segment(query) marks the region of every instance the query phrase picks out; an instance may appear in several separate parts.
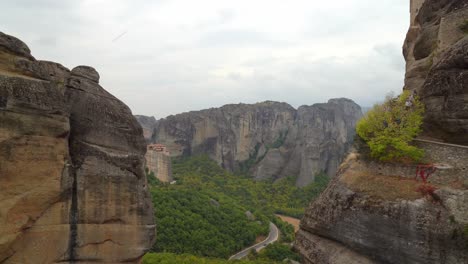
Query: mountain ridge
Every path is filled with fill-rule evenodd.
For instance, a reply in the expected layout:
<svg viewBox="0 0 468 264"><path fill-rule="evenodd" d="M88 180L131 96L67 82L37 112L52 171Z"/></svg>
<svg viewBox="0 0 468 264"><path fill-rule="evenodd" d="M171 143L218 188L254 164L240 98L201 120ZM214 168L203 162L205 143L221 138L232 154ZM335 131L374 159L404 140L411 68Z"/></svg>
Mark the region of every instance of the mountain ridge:
<svg viewBox="0 0 468 264"><path fill-rule="evenodd" d="M267 101L251 104L228 104L218 108L212 108L172 115L156 121L150 142L165 144L173 156L187 156L199 154L207 154L225 168L231 171L240 171L248 174L257 179L277 179L289 176L298 176L297 185L303 186L313 181L314 175L323 171L333 176L342 157L347 150L354 137L354 125L362 114L359 106L350 99L342 98L330 99L327 103L317 103L309 106L305 105L295 108L285 102Z"/></svg>

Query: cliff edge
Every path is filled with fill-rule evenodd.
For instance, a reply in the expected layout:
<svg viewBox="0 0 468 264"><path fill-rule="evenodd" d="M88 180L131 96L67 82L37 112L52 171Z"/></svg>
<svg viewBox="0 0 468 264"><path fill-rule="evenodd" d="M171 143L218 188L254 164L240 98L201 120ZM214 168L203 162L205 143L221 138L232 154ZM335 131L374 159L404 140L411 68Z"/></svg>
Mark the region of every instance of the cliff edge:
<svg viewBox="0 0 468 264"><path fill-rule="evenodd" d="M406 61L405 89L415 91L420 97L426 108L424 130L426 136L453 143L468 145L468 86L468 0L412 0L412 21L404 44L403 51Z"/></svg>

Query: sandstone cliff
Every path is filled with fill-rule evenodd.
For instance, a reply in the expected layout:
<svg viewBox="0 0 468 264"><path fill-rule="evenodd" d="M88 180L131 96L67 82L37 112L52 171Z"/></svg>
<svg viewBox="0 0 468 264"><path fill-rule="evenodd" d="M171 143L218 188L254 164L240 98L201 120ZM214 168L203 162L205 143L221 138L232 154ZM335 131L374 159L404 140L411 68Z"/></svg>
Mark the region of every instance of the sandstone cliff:
<svg viewBox="0 0 468 264"><path fill-rule="evenodd" d="M420 96L426 107L425 126L424 135L454 143L468 144L468 95L468 0L412 0L412 22L404 46L404 53L407 63L407 68L405 82L405 89L414 90Z"/></svg>
<svg viewBox="0 0 468 264"><path fill-rule="evenodd" d="M427 158L431 161L442 162L446 167L435 172L429 179L432 185L437 188L434 195L424 195L416 190L423 183L414 180L416 166L378 163L367 159L364 154L351 153L341 166L337 175L318 199L311 204L302 220L300 229L296 236L295 247L302 255L306 263L334 263L338 264L359 263L454 263L466 263L468 259L468 176L465 162L468 158L468 147L449 146L438 143L419 142L418 145L431 154Z"/></svg>
<svg viewBox="0 0 468 264"><path fill-rule="evenodd" d="M128 263L137 263L146 250L152 245L154 237L153 212L144 174L145 143L140 126L127 106L99 86L99 75L92 67L80 66L70 70L57 63L36 60L26 45L14 37L0 33L0 259L1 263Z"/></svg>
<svg viewBox="0 0 468 264"><path fill-rule="evenodd" d="M341 160L351 143L354 136L354 125L361 115L360 107L349 99L331 99L328 103L303 106L296 110L288 104L269 101L250 105L246 104L227 105L222 107L170 116L157 122L153 138L153 142L164 144L173 156L190 155L205 153L215 160L225 168L231 170L240 170L248 173L257 179L275 179L287 176L298 176L297 184L301 186L312 182L315 174L322 171L330 175L334 175Z"/></svg>
<svg viewBox="0 0 468 264"><path fill-rule="evenodd" d="M468 85L467 34L460 28L468 18L468 0L412 0L411 4L412 20L403 51L407 62L405 89L416 91L426 106L424 136L437 141L447 141L466 145L456 145L418 139L414 143L426 151L425 162L439 164L437 170L428 180L436 189L434 193L416 190L423 184L415 179L416 166L393 163L383 163L369 160L366 146L356 143L356 151L350 154L327 189L307 209L296 238L295 247L304 258L305 263L396 263L468 263L468 175L466 162L468 158L468 121L467 94Z"/></svg>

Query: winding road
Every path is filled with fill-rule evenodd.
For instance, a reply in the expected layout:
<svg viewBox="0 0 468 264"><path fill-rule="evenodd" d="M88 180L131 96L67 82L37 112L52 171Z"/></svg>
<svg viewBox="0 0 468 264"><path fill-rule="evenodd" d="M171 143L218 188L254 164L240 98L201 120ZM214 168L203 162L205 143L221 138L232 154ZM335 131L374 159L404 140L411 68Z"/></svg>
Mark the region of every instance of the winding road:
<svg viewBox="0 0 468 264"><path fill-rule="evenodd" d="M279 237L279 231L277 227L277 226L270 222L270 231L268 237L263 241L247 248L235 254L228 259L231 260L241 259L245 257L250 253L252 249L256 250L257 252L261 250L267 246L269 244L271 244L277 241Z"/></svg>

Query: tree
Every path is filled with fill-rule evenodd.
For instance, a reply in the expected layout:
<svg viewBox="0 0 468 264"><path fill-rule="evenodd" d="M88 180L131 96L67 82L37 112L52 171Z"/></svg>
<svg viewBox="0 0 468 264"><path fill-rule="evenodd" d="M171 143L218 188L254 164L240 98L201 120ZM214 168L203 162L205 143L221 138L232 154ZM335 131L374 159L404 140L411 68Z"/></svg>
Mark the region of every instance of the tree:
<svg viewBox="0 0 468 264"><path fill-rule="evenodd" d="M371 151L371 156L382 161L418 161L422 158L424 154L423 150L409 144L421 131L421 126L423 121L424 105L419 101L418 97L408 91L404 91L399 97L388 96L383 104L375 105L357 124L356 129L357 133L367 144Z"/></svg>

